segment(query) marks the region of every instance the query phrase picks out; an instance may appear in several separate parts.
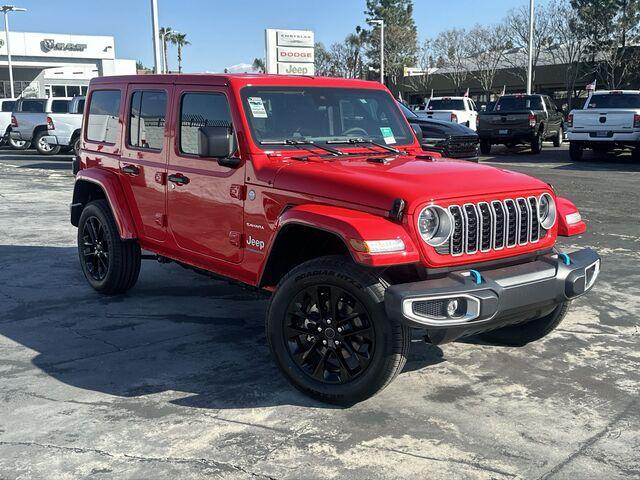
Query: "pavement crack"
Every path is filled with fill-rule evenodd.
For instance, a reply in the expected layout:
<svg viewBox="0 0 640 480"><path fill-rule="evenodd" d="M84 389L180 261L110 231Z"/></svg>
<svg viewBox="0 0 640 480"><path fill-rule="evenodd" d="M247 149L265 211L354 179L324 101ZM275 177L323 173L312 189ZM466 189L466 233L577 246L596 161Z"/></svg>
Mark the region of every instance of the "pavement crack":
<svg viewBox="0 0 640 480"><path fill-rule="evenodd" d="M636 406L638 400L634 400L630 401L625 408L611 419L603 428L580 445L575 451L570 454L562 461L554 467L536 479L537 480L545 480L556 474L560 471L567 465L602 438L610 431L612 427L626 416L632 408Z"/></svg>
<svg viewBox="0 0 640 480"><path fill-rule="evenodd" d="M256 478L268 480L278 480L274 477L253 472L239 465L227 462L223 462L201 458L140 456L123 453L112 453L104 450L91 448L62 446L51 444L47 444L36 442L0 441L0 446L12 446L33 447L82 454L90 453L109 458L121 458L141 462L149 462L168 463L176 465L187 464L209 468L213 468L221 470L236 470Z"/></svg>

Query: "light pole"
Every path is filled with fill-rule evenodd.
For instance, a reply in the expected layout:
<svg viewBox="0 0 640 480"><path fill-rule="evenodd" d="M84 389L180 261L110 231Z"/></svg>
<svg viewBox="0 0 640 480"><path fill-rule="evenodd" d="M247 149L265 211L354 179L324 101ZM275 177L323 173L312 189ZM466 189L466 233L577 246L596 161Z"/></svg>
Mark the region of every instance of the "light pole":
<svg viewBox="0 0 640 480"><path fill-rule="evenodd" d="M4 5L0 8L4 15L5 30L7 51L7 56L9 75L11 98L15 98L12 65L11 55L10 48L9 29L8 14L10 12L23 12L27 9L13 6L14 5Z"/></svg>
<svg viewBox="0 0 640 480"><path fill-rule="evenodd" d="M527 87L527 94L531 95L532 91L533 71L533 46L534 24L534 0L530 0L529 25L529 31L528 54L528 64Z"/></svg>
<svg viewBox="0 0 640 480"><path fill-rule="evenodd" d="M161 74L160 55L159 34L158 23L158 13L157 0L151 0L152 25L153 33L152 35L154 48L154 72L157 74Z"/></svg>
<svg viewBox="0 0 640 480"><path fill-rule="evenodd" d="M384 19L373 19L368 21L368 23L378 25L380 26L380 81L384 86Z"/></svg>

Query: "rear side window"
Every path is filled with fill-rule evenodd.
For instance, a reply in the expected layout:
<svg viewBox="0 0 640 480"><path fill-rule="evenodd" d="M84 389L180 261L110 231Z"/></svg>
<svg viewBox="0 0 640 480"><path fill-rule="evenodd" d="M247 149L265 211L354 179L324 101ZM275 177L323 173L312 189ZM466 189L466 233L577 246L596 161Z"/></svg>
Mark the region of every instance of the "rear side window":
<svg viewBox="0 0 640 480"><path fill-rule="evenodd" d="M429 100L427 108L429 110L465 110L463 99L456 99L444 98L442 99L437 99Z"/></svg>
<svg viewBox="0 0 640 480"><path fill-rule="evenodd" d="M119 90L96 90L91 96L87 121L87 139L93 141L115 144L118 133L118 118L121 93Z"/></svg>
<svg viewBox="0 0 640 480"><path fill-rule="evenodd" d="M84 99L77 101L77 109L76 113L83 113L85 105L85 99Z"/></svg>
<svg viewBox="0 0 640 480"><path fill-rule="evenodd" d="M68 113L69 101L67 100L53 100L52 103L51 109L52 113Z"/></svg>
<svg viewBox="0 0 640 480"><path fill-rule="evenodd" d="M129 117L129 145L133 147L149 149L161 150L163 145L166 110L166 93L163 91L135 91L131 97L131 101Z"/></svg>
<svg viewBox="0 0 640 480"><path fill-rule="evenodd" d="M2 107L1 111L6 112L12 112L14 108L14 106L16 102L14 101L5 101L2 103Z"/></svg>
<svg viewBox="0 0 640 480"><path fill-rule="evenodd" d="M22 112L43 113L45 112L46 100L22 100L21 109Z"/></svg>
<svg viewBox="0 0 640 480"><path fill-rule="evenodd" d="M213 126L222 126L231 127L232 123L228 103L225 95L217 93L187 93L182 96L180 123L180 151L184 153L196 155L199 153L199 129L202 127Z"/></svg>

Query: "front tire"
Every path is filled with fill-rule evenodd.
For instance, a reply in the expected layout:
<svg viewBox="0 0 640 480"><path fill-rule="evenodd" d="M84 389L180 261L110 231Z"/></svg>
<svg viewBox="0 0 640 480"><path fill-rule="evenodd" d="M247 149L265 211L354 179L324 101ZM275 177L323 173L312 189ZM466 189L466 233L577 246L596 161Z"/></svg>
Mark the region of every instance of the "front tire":
<svg viewBox="0 0 640 480"><path fill-rule="evenodd" d="M483 155L489 155L491 152L492 145L491 144L488 140L481 140L480 143L480 150Z"/></svg>
<svg viewBox="0 0 640 480"><path fill-rule="evenodd" d="M509 326L480 334L479 337L485 341L495 344L509 346L523 346L531 342L536 341L546 336L558 326L564 318L569 308L570 301L559 304L552 312L526 323Z"/></svg>
<svg viewBox="0 0 640 480"><path fill-rule="evenodd" d="M138 279L141 263L141 250L136 240L122 240L107 200L100 199L89 203L83 210L79 220L77 237L79 258L83 272L89 284L98 292L109 295L123 293L132 288Z"/></svg>
<svg viewBox="0 0 640 480"><path fill-rule="evenodd" d="M570 142L569 152L570 158L572 161L577 162L581 161L583 159L583 155L584 151L583 145L577 142Z"/></svg>
<svg viewBox="0 0 640 480"><path fill-rule="evenodd" d="M81 140L80 136L77 136L73 142L72 145L72 149L75 156L79 156L80 148L81 144Z"/></svg>
<svg viewBox="0 0 640 480"><path fill-rule="evenodd" d="M266 321L266 332L271 351L280 369L293 386L315 399L332 404L351 405L370 397L387 386L402 370L408 354L410 335L407 327L388 318L383 304L385 283L369 269L352 263L348 258L340 256L328 256L309 261L295 268L280 281L269 306Z"/></svg>
<svg viewBox="0 0 640 480"><path fill-rule="evenodd" d="M43 138L49 134L45 131L40 131L35 135L34 140L35 147L39 154L44 155L54 155L59 153L61 149L60 145L51 146Z"/></svg>

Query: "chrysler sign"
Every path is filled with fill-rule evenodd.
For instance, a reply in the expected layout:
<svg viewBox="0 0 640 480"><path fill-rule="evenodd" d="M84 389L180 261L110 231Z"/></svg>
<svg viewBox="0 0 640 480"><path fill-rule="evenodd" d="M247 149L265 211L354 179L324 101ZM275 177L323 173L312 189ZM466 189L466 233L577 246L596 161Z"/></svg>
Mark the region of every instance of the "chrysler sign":
<svg viewBox="0 0 640 480"><path fill-rule="evenodd" d="M43 39L40 43L41 48L43 52L47 53L51 51L83 51L87 48L87 44L77 43L73 43L57 42L53 39Z"/></svg>
<svg viewBox="0 0 640 480"><path fill-rule="evenodd" d="M303 30L288 30L266 29L266 73L296 75L314 75L314 32Z"/></svg>

